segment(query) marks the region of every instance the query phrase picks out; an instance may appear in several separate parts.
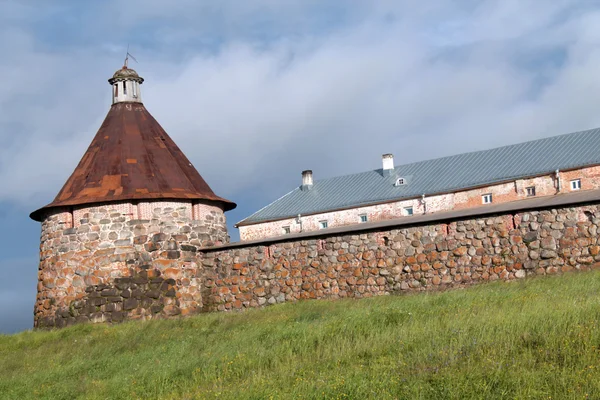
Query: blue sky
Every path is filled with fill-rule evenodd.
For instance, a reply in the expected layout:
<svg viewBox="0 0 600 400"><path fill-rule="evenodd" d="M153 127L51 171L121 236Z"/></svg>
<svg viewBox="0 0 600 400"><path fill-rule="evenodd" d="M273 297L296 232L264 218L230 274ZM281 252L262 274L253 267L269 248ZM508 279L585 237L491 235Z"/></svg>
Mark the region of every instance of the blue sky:
<svg viewBox="0 0 600 400"><path fill-rule="evenodd" d="M232 225L300 184L300 171L312 168L316 179L378 168L381 154L392 152L398 164L502 145L600 126L600 3L586 0L472 0L431 2L387 0L253 0L249 1L161 0L53 0L0 0L0 141L0 291L0 334L31 328L35 296L40 225L28 219L29 212L51 201L76 165L109 109L111 95L106 80L122 65L127 44L140 63L132 65L146 80L142 88L146 107L184 151L216 193L238 203L238 208L227 214L232 238L239 236Z"/></svg>

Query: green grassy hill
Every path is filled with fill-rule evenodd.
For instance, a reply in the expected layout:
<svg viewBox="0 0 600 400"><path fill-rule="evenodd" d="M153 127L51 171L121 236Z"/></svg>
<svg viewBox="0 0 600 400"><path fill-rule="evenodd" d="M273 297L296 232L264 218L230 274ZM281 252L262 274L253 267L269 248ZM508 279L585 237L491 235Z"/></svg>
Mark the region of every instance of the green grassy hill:
<svg viewBox="0 0 600 400"><path fill-rule="evenodd" d="M115 326L83 325L57 331L29 332L0 337L0 398L15 399L37 398L143 399L214 398L237 399L406 399L600 399L600 271L509 283L495 283L452 292L338 301L312 301L281 305L240 313L219 313L172 321L133 322Z"/></svg>

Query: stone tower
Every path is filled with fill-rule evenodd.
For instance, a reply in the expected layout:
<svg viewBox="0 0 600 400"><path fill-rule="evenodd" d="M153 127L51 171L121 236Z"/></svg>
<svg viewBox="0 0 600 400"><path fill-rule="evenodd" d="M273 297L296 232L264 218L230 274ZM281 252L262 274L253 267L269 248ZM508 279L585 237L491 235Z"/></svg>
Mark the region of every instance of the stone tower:
<svg viewBox="0 0 600 400"><path fill-rule="evenodd" d="M144 80L134 70L124 66L109 79L112 92L112 105L104 121L78 165L53 202L31 213L31 218L42 223L38 291L34 314L34 326L63 326L71 323L89 321L95 322L118 321L129 318L149 318L195 312L202 308L201 275L196 259L196 250L201 247L229 242L224 212L235 208L236 204L216 195L182 152L142 104L140 87Z"/></svg>

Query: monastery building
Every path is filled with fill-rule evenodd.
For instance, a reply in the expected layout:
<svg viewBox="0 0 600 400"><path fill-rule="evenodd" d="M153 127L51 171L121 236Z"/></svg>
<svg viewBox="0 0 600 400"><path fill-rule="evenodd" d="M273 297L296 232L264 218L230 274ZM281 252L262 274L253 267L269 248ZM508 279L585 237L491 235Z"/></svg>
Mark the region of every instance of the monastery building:
<svg viewBox="0 0 600 400"><path fill-rule="evenodd" d="M309 170L302 172L302 185L238 223L241 240L250 241L290 234L391 219L404 218L444 211L486 206L540 196L553 196L574 191L596 189L600 187L600 128L486 150L395 166L392 154L383 154L381 169L322 180L313 180L313 173Z"/></svg>

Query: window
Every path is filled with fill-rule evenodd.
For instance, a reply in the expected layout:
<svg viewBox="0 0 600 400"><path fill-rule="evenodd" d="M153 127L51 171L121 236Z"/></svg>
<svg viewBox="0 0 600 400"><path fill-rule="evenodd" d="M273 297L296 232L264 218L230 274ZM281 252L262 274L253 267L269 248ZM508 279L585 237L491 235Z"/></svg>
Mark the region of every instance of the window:
<svg viewBox="0 0 600 400"><path fill-rule="evenodd" d="M115 97L118 97L118 84L113 85L115 86Z"/></svg>
<svg viewBox="0 0 600 400"><path fill-rule="evenodd" d="M405 185L405 179L401 177L397 179L395 183L395 186L398 186Z"/></svg>
<svg viewBox="0 0 600 400"><path fill-rule="evenodd" d="M581 188L581 181L580 179L570 180L571 190L580 190Z"/></svg>
<svg viewBox="0 0 600 400"><path fill-rule="evenodd" d="M529 186L531 187L526 187L526 193L527 197L531 197L536 195L535 186Z"/></svg>
<svg viewBox="0 0 600 400"><path fill-rule="evenodd" d="M127 90L126 83L127 82L123 81L123 94L125 95L127 94Z"/></svg>
<svg viewBox="0 0 600 400"><path fill-rule="evenodd" d="M368 221L368 217L367 214L363 214L359 215L360 222L363 223L367 222Z"/></svg>
<svg viewBox="0 0 600 400"><path fill-rule="evenodd" d="M290 234L291 232L290 226L284 226L282 229L282 233L285 234Z"/></svg>
<svg viewBox="0 0 600 400"><path fill-rule="evenodd" d="M319 221L319 229L326 229L328 226L328 221L326 220L322 220L324 221Z"/></svg>
<svg viewBox="0 0 600 400"><path fill-rule="evenodd" d="M405 207L404 209L404 213L406 216L410 216L413 215L413 208L412 206L410 207Z"/></svg>
<svg viewBox="0 0 600 400"><path fill-rule="evenodd" d="M491 204L492 202L492 194L485 194L483 195L482 196L482 203L485 204Z"/></svg>
<svg viewBox="0 0 600 400"><path fill-rule="evenodd" d="M132 83L132 87L133 97L136 98L137 98L137 87L135 82Z"/></svg>

